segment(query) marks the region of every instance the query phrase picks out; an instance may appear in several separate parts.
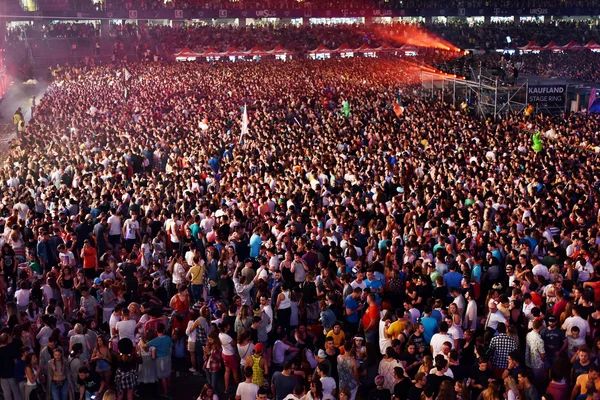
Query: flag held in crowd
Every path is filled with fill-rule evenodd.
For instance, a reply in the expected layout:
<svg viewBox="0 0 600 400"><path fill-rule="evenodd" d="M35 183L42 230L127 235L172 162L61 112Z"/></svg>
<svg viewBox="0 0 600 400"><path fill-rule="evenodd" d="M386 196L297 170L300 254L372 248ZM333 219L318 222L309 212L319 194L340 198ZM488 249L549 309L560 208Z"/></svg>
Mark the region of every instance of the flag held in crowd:
<svg viewBox="0 0 600 400"><path fill-rule="evenodd" d="M535 109L533 105L529 104L526 108L524 112L524 115L528 117L529 116L533 113L534 109Z"/></svg>
<svg viewBox="0 0 600 400"><path fill-rule="evenodd" d="M342 102L342 113L347 117L351 116L350 115L350 105L347 99Z"/></svg>
<svg viewBox="0 0 600 400"><path fill-rule="evenodd" d="M199 121L199 128L203 131L204 131L208 130L209 125L208 124L208 118L204 118L200 123Z"/></svg>
<svg viewBox="0 0 600 400"><path fill-rule="evenodd" d="M403 115L404 111L404 107L403 107L399 104L396 102L394 105L393 110L396 115L396 116L400 118Z"/></svg>
<svg viewBox="0 0 600 400"><path fill-rule="evenodd" d="M129 81L131 79L132 75L127 68L123 68L123 71L125 82Z"/></svg>
<svg viewBox="0 0 600 400"><path fill-rule="evenodd" d="M532 139L532 146L533 150L537 153L542 151L543 147L541 136L539 131L537 131L533 134Z"/></svg>
<svg viewBox="0 0 600 400"><path fill-rule="evenodd" d="M243 136L248 134L248 122L247 105L244 105L243 109L242 124L240 139L240 141L242 140Z"/></svg>

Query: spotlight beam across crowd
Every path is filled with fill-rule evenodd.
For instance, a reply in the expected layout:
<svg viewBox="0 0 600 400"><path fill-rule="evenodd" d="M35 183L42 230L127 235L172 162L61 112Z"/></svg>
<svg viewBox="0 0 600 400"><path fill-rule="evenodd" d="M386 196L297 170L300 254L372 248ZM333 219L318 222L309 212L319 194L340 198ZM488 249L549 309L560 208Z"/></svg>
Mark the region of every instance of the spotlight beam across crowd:
<svg viewBox="0 0 600 400"><path fill-rule="evenodd" d="M452 44L443 38L421 27L413 25L405 25L391 31L386 31L385 29L381 29L378 33L381 37L391 41L397 42L402 44L406 44L422 48L431 49L442 50L456 53L456 57L460 56L461 49Z"/></svg>

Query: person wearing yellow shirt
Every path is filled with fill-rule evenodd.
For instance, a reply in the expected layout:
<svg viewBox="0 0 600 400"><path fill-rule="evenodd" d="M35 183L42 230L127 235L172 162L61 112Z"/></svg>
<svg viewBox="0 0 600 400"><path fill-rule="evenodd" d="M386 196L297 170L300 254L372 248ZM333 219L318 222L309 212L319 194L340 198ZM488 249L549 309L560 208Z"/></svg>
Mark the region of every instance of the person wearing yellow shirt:
<svg viewBox="0 0 600 400"><path fill-rule="evenodd" d="M193 259L193 265L188 271L186 275L186 279L190 282L192 295L194 302L196 302L203 297L203 287L205 271L204 260L201 260L199 256L195 256Z"/></svg>
<svg viewBox="0 0 600 400"><path fill-rule="evenodd" d="M339 347L344 344L345 339L345 335L342 329L341 328L341 322L337 322L333 324L333 329L327 333L326 337L332 337L334 341L334 347Z"/></svg>
<svg viewBox="0 0 600 400"><path fill-rule="evenodd" d="M22 128L24 120L22 112L20 106L15 112L13 116L13 123L15 127L17 136L19 133L20 127Z"/></svg>
<svg viewBox="0 0 600 400"><path fill-rule="evenodd" d="M393 339L397 339L398 335L405 329L406 320L404 317L404 310L399 308L395 313L397 319L395 322L391 323L387 330L387 335Z"/></svg>
<svg viewBox="0 0 600 400"><path fill-rule="evenodd" d="M583 374L578 377L574 388L571 395L571 400L575 400L579 395L583 395L587 394L588 390L588 385L591 385L591 381L595 386L597 391L600 391L600 367L594 364L592 364L587 374Z"/></svg>

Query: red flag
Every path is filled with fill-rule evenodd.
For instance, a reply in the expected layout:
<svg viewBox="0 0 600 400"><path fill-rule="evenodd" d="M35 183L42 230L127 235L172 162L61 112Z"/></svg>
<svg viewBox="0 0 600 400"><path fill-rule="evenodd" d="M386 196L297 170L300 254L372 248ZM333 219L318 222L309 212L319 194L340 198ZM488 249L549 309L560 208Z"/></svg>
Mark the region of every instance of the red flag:
<svg viewBox="0 0 600 400"><path fill-rule="evenodd" d="M397 117L401 117L402 116L404 111L404 107L400 106L397 102L395 102L393 110Z"/></svg>

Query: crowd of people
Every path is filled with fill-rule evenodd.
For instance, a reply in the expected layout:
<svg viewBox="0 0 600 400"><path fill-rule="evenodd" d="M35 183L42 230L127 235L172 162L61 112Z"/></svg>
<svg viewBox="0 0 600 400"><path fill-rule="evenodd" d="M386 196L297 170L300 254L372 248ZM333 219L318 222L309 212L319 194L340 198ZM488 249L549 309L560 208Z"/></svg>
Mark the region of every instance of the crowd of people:
<svg viewBox="0 0 600 400"><path fill-rule="evenodd" d="M296 26L288 24L265 24L242 27L226 25L209 25L185 24L175 27L160 25L110 24L108 36L116 40L138 41L151 44L155 47L164 47L165 51L171 53L186 46L202 52L211 46L223 52L233 45L248 50L257 44L270 50L279 44L302 54L321 45L334 49L344 42L355 48L365 44L374 47L389 44L399 46L408 41L416 32L423 37L423 43L441 38L462 49L516 49L534 41L542 46L552 41L564 45L573 40L583 45L592 40L600 42L600 31L596 20L559 20L548 24L538 22L504 23L482 23L472 24L457 22L427 24L399 22L388 24L375 23L367 25L361 24ZM81 39L99 37L101 33L100 23L53 23L38 25L24 25L7 29L7 42L15 42L27 39L50 38ZM507 37L511 37L511 42L507 43Z"/></svg>
<svg viewBox="0 0 600 400"><path fill-rule="evenodd" d="M23 126L21 110L15 116L20 133L0 172L3 197L0 204L0 301L5 311L0 332L0 385L5 399L87 399L104 396L130 399L147 385L166 396L171 392L172 358L186 360L194 379L207 381L199 397L203 400L397 399L402 400L595 399L600 388L600 334L599 181L595 166L600 116L579 114L557 116L512 114L497 120L483 118L420 93L418 67L402 59L355 59L246 63L134 63L88 67L63 67L41 100L33 99L33 119Z"/></svg>
<svg viewBox="0 0 600 400"><path fill-rule="evenodd" d="M82 11L97 10L122 10L135 9L140 10L173 8L186 9L190 8L211 9L261 9L265 8L274 9L301 9L305 8L324 9L400 9L463 8L480 8L484 7L499 8L528 8L545 7L560 8L599 7L598 0L572 0L568 1L558 0L495 0L491 1L477 0L454 0L447 2L436 0L419 1L413 0L395 0L391 1L381 0L358 1L354 0L312 0L306 1L290 0L276 1L260 0L172 0L167 1L149 0L105 0L100 2L64 2L65 7ZM39 5L43 7L46 3L39 0Z"/></svg>

